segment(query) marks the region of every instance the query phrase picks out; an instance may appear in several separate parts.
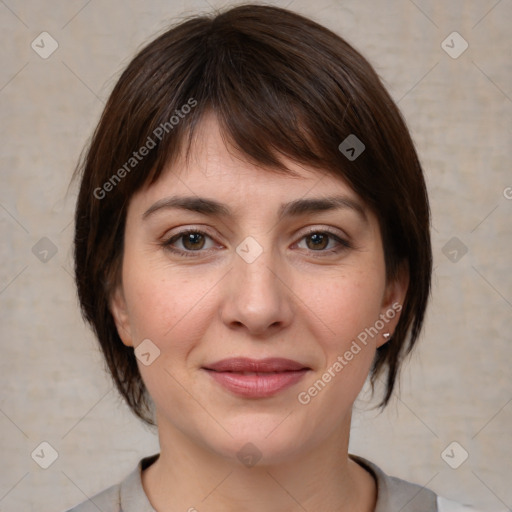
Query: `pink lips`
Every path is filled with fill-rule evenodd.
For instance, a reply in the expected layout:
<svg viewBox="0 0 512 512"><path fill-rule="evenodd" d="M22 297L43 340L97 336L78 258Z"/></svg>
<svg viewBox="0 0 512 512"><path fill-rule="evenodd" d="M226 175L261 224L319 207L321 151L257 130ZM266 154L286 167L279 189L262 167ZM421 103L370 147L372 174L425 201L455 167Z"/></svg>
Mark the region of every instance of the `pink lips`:
<svg viewBox="0 0 512 512"><path fill-rule="evenodd" d="M272 396L296 383L303 378L309 369L296 361L280 358L270 358L259 360L244 358L232 358L222 360L204 367L215 381L234 394L248 398L263 398Z"/></svg>

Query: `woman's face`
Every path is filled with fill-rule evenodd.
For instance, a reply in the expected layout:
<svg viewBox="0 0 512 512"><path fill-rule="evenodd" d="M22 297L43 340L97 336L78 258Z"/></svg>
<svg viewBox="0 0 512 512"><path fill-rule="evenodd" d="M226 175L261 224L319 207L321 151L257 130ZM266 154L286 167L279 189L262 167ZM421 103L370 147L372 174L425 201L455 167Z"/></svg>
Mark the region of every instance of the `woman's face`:
<svg viewBox="0 0 512 512"><path fill-rule="evenodd" d="M297 177L268 172L236 156L224 144L213 116L202 122L189 164L178 160L155 184L137 193L130 202L126 224L121 284L112 299L112 309L123 343L135 347L142 377L155 403L160 435L193 443L223 456L232 457L253 450L268 463L291 460L300 453L348 436L351 408L367 376L376 350L396 326L406 288L405 282L386 283L383 248L377 219L342 179L284 160Z"/></svg>

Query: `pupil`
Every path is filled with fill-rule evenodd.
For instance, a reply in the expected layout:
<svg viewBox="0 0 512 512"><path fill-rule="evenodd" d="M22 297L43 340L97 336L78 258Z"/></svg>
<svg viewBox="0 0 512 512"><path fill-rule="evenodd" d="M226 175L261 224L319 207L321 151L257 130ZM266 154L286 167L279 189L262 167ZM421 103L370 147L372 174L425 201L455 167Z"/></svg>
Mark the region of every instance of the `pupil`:
<svg viewBox="0 0 512 512"><path fill-rule="evenodd" d="M325 248L326 244L327 238L326 236L322 234L317 233L309 236L312 243L315 248Z"/></svg>
<svg viewBox="0 0 512 512"><path fill-rule="evenodd" d="M201 248L202 244L202 235L199 233L189 233L185 239L185 246L188 246L188 248ZM196 246L199 244L199 247Z"/></svg>

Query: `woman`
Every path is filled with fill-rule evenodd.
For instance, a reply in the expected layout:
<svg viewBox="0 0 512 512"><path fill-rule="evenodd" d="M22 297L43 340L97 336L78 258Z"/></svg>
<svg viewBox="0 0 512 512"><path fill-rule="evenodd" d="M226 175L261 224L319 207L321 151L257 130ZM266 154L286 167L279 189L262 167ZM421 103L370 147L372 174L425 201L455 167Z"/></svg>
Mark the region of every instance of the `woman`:
<svg viewBox="0 0 512 512"><path fill-rule="evenodd" d="M352 406L368 375L373 385L380 376L386 383L380 406L388 404L404 356L414 347L422 326L429 295L432 263L428 200L423 175L411 138L398 110L368 62L340 37L306 18L279 8L246 4L211 17L194 17L163 34L136 55L115 86L80 169L81 185L76 211L75 274L83 313L95 331L116 386L135 414L158 429L161 453L148 457L123 481L77 507L72 511L249 511L416 511L459 510L430 490L390 477L369 461L347 454Z"/></svg>

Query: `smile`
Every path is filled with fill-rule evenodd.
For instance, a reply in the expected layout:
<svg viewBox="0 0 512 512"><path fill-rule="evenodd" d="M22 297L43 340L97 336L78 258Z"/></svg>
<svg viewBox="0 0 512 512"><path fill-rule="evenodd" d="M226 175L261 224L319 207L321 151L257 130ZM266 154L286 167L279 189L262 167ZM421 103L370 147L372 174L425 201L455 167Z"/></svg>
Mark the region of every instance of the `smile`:
<svg viewBox="0 0 512 512"><path fill-rule="evenodd" d="M299 382L310 369L299 363L288 359L276 358L257 360L245 358L234 358L220 361L204 367L212 379L228 391L238 396L249 398L265 398L273 396Z"/></svg>

